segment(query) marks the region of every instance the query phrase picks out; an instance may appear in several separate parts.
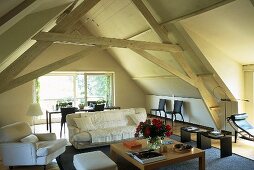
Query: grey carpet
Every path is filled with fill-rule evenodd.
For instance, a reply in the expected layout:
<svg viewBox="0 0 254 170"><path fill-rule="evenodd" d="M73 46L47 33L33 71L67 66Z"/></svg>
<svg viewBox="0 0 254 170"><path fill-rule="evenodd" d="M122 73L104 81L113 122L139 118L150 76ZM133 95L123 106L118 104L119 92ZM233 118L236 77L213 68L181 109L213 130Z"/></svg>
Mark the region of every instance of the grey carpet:
<svg viewBox="0 0 254 170"><path fill-rule="evenodd" d="M254 169L254 161L235 154L231 156L223 158L220 158L220 150L216 148L205 149L206 165L206 170L250 170ZM57 158L57 162L61 170L75 170L74 166L73 165L73 155L80 153L89 152L99 150L103 152L108 155L109 155L109 146L100 147L96 148L93 148L78 150L71 146L67 146L66 151L62 154L60 158ZM198 168L198 159L195 159L171 165L161 168L158 170L197 170ZM117 163L118 165L119 170L136 170L137 168L123 159L119 159ZM179 136L172 135L171 138L175 140L180 140ZM195 142L190 142L187 144L192 144L195 148Z"/></svg>

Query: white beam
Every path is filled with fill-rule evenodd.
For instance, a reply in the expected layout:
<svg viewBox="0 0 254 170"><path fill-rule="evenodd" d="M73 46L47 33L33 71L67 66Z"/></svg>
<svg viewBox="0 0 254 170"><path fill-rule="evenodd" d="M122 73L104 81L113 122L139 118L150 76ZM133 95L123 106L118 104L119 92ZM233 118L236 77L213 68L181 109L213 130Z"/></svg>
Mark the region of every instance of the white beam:
<svg viewBox="0 0 254 170"><path fill-rule="evenodd" d="M133 51L143 57L155 64L159 67L160 67L165 70L168 71L168 72L173 74L183 80L195 87L195 82L192 80L187 76L183 74L172 66L168 64L165 64L165 62L161 60L149 53L145 51L136 49L130 49Z"/></svg>
<svg viewBox="0 0 254 170"><path fill-rule="evenodd" d="M144 17L152 29L157 33L159 37L162 41L162 42L167 43L165 42L170 43L170 41L168 39L168 35L167 31L163 26L159 25L157 21L154 18L150 12L146 7L144 3L143 4L142 0L132 0L132 1Z"/></svg>
<svg viewBox="0 0 254 170"><path fill-rule="evenodd" d="M80 59L88 56L92 54L95 55L94 53L98 52L102 50L102 48L94 47L87 47L87 48L79 52L64 58L60 60L43 67L32 72L28 73L13 80L7 86L0 89L0 93L4 92L10 89L14 88L30 81L36 78L51 72L52 71L56 70L64 66L72 63Z"/></svg>
<svg viewBox="0 0 254 170"><path fill-rule="evenodd" d="M67 43L81 45L101 45L109 47L130 48L140 49L147 50L163 51L170 52L175 52L182 51L182 49L177 45L159 43L151 42L140 41L111 38L101 37L89 36L79 35L67 34L53 33L45 32L41 32L36 35L33 39L38 41L48 41L60 43Z"/></svg>
<svg viewBox="0 0 254 170"><path fill-rule="evenodd" d="M6 87L4 86L8 86L9 82L15 77L26 67L42 52L49 47L52 43L53 42L37 42L24 53L4 70L0 73L0 83L1 81L0 89ZM66 32L85 14L99 2L100 0L85 0L69 14L60 21L51 31L58 32Z"/></svg>

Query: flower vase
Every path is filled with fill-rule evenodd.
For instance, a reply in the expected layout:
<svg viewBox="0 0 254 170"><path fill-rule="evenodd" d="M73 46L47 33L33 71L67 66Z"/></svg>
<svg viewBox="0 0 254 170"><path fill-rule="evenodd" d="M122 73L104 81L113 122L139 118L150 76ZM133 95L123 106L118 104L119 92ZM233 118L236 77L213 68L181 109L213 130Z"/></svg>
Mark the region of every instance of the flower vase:
<svg viewBox="0 0 254 170"><path fill-rule="evenodd" d="M162 143L162 141L160 137L154 137L152 138L148 138L147 143L148 148L151 149L155 150L160 148L160 147Z"/></svg>

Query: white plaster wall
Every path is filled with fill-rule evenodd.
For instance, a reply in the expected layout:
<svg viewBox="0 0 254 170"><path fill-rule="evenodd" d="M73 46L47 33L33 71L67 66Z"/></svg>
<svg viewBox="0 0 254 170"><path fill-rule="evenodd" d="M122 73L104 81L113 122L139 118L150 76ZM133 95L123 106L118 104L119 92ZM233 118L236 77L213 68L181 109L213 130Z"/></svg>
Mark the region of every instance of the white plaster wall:
<svg viewBox="0 0 254 170"><path fill-rule="evenodd" d="M32 93L32 88L33 84L34 83L30 82L11 90L0 94L0 109L1 107L0 114L0 127L8 124L20 121L25 121L31 123L31 117L27 116L26 114L28 107L33 100Z"/></svg>
<svg viewBox="0 0 254 170"><path fill-rule="evenodd" d="M244 73L245 85L245 96L247 100L248 98L249 102L244 102L245 106L245 112L248 113L248 122L249 120L251 124L254 124L254 108L253 104L254 92L254 76L253 72L247 71Z"/></svg>
<svg viewBox="0 0 254 170"><path fill-rule="evenodd" d="M146 108L148 111L152 108L158 108L159 99L167 99L166 110L170 110L170 112L173 108L173 100L180 100L184 101L182 111L184 118L185 122L187 122L201 125L211 127L215 127L215 125L212 121L211 117L202 99L188 98L177 97L171 96L160 96L150 95L146 95ZM181 120L181 119L180 115L177 115L177 120ZM161 115L164 116L164 114Z"/></svg>
<svg viewBox="0 0 254 170"><path fill-rule="evenodd" d="M143 91L130 77L124 69L110 56L106 52L102 52L89 56L77 61L62 68L57 71L111 71L115 72L115 97L116 105L122 108L139 107L145 107L145 95ZM11 123L18 121L26 121L31 122L31 117L26 116L27 109L33 98L32 94L32 90L33 84L31 80L30 82L23 85L12 90L6 92L0 95L0 127L5 125ZM61 45L57 44L52 46L45 51L28 67L23 71L20 75L24 74L48 64L76 52L82 48L81 46Z"/></svg>
<svg viewBox="0 0 254 170"><path fill-rule="evenodd" d="M242 66L241 64L235 61L230 58L224 53L210 43L209 40L204 39L202 36L195 32L185 27L185 28L188 33L207 59L217 73L221 78L236 99L244 99L244 75L243 71ZM243 112L244 110L244 105L242 102L238 102L238 112Z"/></svg>
<svg viewBox="0 0 254 170"><path fill-rule="evenodd" d="M150 95L146 95L146 108L148 112L152 108L158 108L159 100L160 99L167 99L166 108L166 110L170 110L169 111L173 110L173 101L176 100L182 100L183 102L183 106L182 111L184 118L185 122L211 127L215 128L216 130L216 127L204 103L202 99L194 98L188 98L172 96L162 96ZM234 102L220 102L219 104L221 108L221 113L218 115L220 118L222 126L222 129L225 129L233 132L233 130L227 122L225 127L225 116L227 117L231 115L231 113L235 113L237 110L237 108ZM178 113L176 119L181 121L182 120L180 115ZM164 113L162 111L162 117L164 117ZM158 117L159 116L159 112L157 112ZM155 113L154 111L153 114Z"/></svg>

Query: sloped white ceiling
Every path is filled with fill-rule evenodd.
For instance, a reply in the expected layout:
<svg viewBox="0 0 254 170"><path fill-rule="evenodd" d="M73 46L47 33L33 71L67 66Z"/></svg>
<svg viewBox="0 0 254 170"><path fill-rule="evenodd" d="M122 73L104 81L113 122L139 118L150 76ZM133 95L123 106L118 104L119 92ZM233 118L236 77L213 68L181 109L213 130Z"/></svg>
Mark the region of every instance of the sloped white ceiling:
<svg viewBox="0 0 254 170"><path fill-rule="evenodd" d="M153 31L149 29L149 26L134 4L129 0L119 2L119 0L114 0L110 1L102 0L98 5L82 18L83 25L94 35L97 36L138 40L143 41L160 42L159 38ZM118 61L137 83L146 90L147 94L164 95L171 95L200 98L201 97L198 91L187 83L174 76L160 67L154 64L128 49L112 48L109 51L112 56ZM178 1L168 0L161 0L157 1L147 0L149 1L144 1L153 15L160 24L200 10L216 3L221 2L221 0L206 1L202 0L194 0L188 1L182 0ZM189 53L186 53L186 59L196 74L207 74L209 72L203 65L199 58ZM152 54L166 63L172 66L184 74L184 71L172 57L170 53L149 51ZM168 31L171 32L170 24L163 24ZM173 78L160 78L164 76L173 76ZM175 39L176 43L180 43L179 40Z"/></svg>
<svg viewBox="0 0 254 170"><path fill-rule="evenodd" d="M254 16L254 9L253 5L250 0L238 0L202 14L186 19L181 22L185 27L194 32L210 43L217 48L225 53L229 57L234 60L243 65L248 64L254 64L254 24L253 20Z"/></svg>
<svg viewBox="0 0 254 170"><path fill-rule="evenodd" d="M241 64L249 64L254 63L253 49L254 33L253 29L254 23L253 21L254 15L253 5L250 0L232 0L233 2L207 12L185 19L180 22L184 27L196 33ZM102 0L81 19L82 23L93 35L97 36L146 41L156 42L160 42L159 38L149 27L146 21L131 0ZM140 56L128 49L112 48L108 52L115 58L137 83L147 91L147 94L166 95L193 97L197 98L200 97L198 91L187 83L181 80L163 69ZM172 36L172 33L176 34L172 23L167 22L194 13L221 2L226 2L222 0L155 0L143 0L157 21L165 27L173 38L173 43L181 44L182 39ZM205 67L200 59L187 51L185 57L189 64L196 74L210 74L209 70ZM183 70L177 63L169 53L161 52L147 51L169 65L173 66L182 73L185 74ZM2 15L22 1L11 0L9 5L4 7L5 12L0 13ZM46 9L51 8L57 3L50 1L34 11L35 12ZM63 1L57 0L58 3L65 2L74 1L72 0L65 0Z"/></svg>
<svg viewBox="0 0 254 170"><path fill-rule="evenodd" d="M0 0L0 17L1 17L17 6L23 2L25 0L8 0L8 4L7 1L2 0L1 2Z"/></svg>
<svg viewBox="0 0 254 170"><path fill-rule="evenodd" d="M191 14L191 13L195 12L212 5L223 1L221 0L175 0L155 0L157 1L151 0L147 0L147 4L149 4L150 8L150 10L153 14L159 23L164 23L168 21L173 20L177 18L181 17L187 14Z"/></svg>

